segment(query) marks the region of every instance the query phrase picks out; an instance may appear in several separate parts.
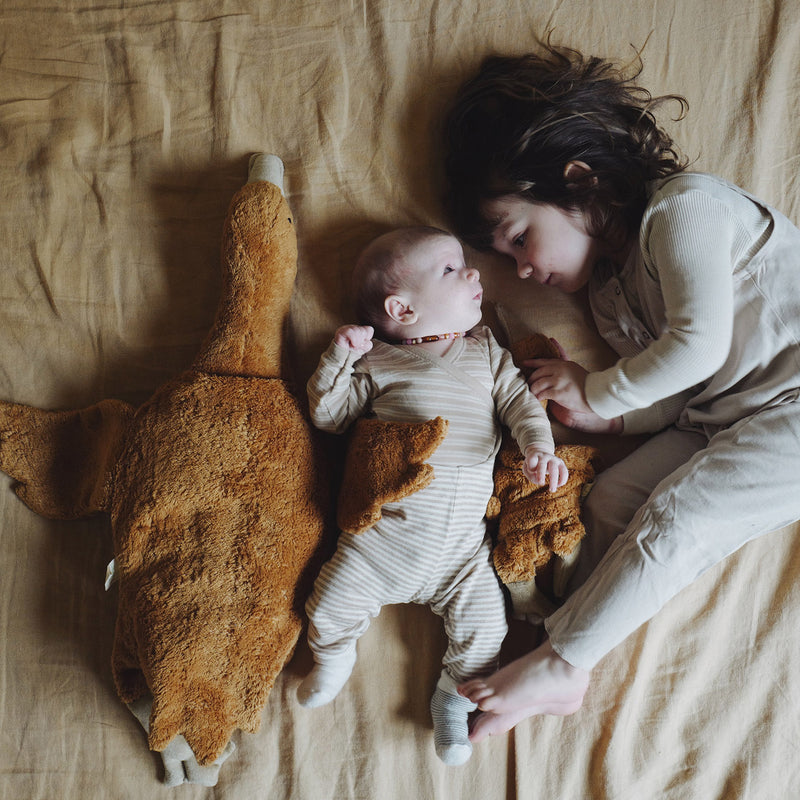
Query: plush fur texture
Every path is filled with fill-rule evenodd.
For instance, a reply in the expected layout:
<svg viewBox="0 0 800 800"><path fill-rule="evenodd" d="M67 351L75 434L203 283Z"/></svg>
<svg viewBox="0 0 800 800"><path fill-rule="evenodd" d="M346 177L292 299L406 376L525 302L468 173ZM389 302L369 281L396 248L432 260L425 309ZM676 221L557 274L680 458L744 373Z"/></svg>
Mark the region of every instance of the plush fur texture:
<svg viewBox="0 0 800 800"><path fill-rule="evenodd" d="M522 456L514 442L508 439L501 450L495 470L495 494L490 504L488 516L497 522L496 543L493 553L494 565L500 579L506 584L533 581L538 570L546 566L554 555L563 558L569 557L586 533L580 518L580 500L585 486L593 480L595 474L594 463L597 454L594 448L581 445L561 445L556 447L556 452L566 464L570 473L567 483L551 494L548 487L530 483L521 472Z"/></svg>
<svg viewBox="0 0 800 800"><path fill-rule="evenodd" d="M399 500L430 484L434 476L433 468L426 462L447 434L448 422L438 417L422 423L392 423L373 418L361 418L355 423L348 442L343 479L337 507L337 521L341 530L352 533L361 533L372 527L380 518L383 504Z"/></svg>
<svg viewBox="0 0 800 800"><path fill-rule="evenodd" d="M149 740L150 748L161 751L181 733L202 766L219 758L236 727L254 733L275 678L290 657L301 629L303 603L319 565L317 556L327 528L328 506L316 443L300 402L281 374L283 330L296 274L296 239L290 210L276 185L260 182L246 185L233 199L224 230L222 257L224 288L215 324L192 368L162 387L139 410L112 399L80 411L53 412L7 403L0 404L0 467L17 481L16 492L33 510L54 518L73 518L100 511L110 514L120 597L111 666L119 695L128 704L152 692Z"/></svg>

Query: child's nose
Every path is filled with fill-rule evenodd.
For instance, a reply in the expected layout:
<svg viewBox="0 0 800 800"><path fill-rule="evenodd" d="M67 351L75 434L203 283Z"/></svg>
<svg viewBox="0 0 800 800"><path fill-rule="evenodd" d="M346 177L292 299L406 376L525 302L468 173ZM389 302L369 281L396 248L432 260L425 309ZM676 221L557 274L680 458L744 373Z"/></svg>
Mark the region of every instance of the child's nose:
<svg viewBox="0 0 800 800"><path fill-rule="evenodd" d="M517 271L518 275L521 279L525 279L530 278L534 271L528 262L520 261L517 264Z"/></svg>
<svg viewBox="0 0 800 800"><path fill-rule="evenodd" d="M480 279L480 275L479 271L475 268L468 268L466 275L467 279L473 281L477 281Z"/></svg>

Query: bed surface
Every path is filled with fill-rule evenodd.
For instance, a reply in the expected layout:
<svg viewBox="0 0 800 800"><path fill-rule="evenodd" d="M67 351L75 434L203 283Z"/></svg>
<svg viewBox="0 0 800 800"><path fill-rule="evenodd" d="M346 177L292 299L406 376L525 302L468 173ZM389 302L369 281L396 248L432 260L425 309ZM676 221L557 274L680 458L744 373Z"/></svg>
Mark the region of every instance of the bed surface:
<svg viewBox="0 0 800 800"><path fill-rule="evenodd" d="M654 93L677 92L689 99L690 113L681 123L662 118L696 168L737 182L800 223L800 7L795 0L490 1L480 0L302 0L84 3L0 2L0 169L4 198L0 215L0 398L47 408L78 408L111 396L139 405L160 384L190 364L214 318L220 287L218 255L224 214L254 151L276 152L286 163L286 192L298 224L299 270L292 307L290 348L297 381L302 386L337 326L352 316L344 286L356 253L373 235L391 226L415 222L446 225L441 209L436 134L441 111L457 85L489 52L522 53L550 28L555 41L623 61L644 45L642 83ZM425 607L387 607L361 641L355 674L334 704L311 712L296 705L293 692L311 664L304 642L276 684L257 734L235 734L237 750L223 766L217 787L163 787L160 758L148 750L142 728L115 695L109 664L116 609L116 591L104 591L105 568L113 553L106 518L61 523L36 516L17 500L5 475L0 480L0 797L25 799L264 798L271 800L629 799L776 800L800 797L800 644L800 524L764 537L708 573L597 666L583 710L569 718L540 717L479 745L467 766L447 769L434 756L428 706L445 644L440 622ZM519 282L502 258L468 252L486 284L486 295L535 329L560 338L574 358L591 368L609 362L579 300ZM516 622L509 635L508 655L521 653L532 643L534 631ZM610 459L620 448L602 439Z"/></svg>

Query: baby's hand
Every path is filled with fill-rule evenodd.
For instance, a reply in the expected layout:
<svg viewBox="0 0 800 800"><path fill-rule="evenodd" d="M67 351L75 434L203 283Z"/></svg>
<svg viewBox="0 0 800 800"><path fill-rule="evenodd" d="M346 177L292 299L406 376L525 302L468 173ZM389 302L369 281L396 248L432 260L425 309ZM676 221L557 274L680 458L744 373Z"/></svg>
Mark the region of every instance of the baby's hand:
<svg viewBox="0 0 800 800"><path fill-rule="evenodd" d="M537 485L548 484L547 478L549 474L549 490L553 492L566 483L569 474L566 466L562 460L553 454L538 449L534 446L528 446L525 451L522 470L526 478Z"/></svg>
<svg viewBox="0 0 800 800"><path fill-rule="evenodd" d="M374 328L370 326L346 325L339 328L336 332L334 338L334 342L338 345L359 354L363 354L372 349L373 345L372 339L374 334Z"/></svg>

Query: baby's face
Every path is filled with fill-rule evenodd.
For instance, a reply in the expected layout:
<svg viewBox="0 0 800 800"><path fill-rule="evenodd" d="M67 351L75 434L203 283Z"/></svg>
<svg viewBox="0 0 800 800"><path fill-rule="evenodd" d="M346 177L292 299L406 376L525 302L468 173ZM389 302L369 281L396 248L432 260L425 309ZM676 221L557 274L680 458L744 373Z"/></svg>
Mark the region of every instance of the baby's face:
<svg viewBox="0 0 800 800"><path fill-rule="evenodd" d="M478 270L466 266L461 245L455 238L442 236L427 241L415 247L407 256L410 272L407 289L410 295L411 303L418 315L414 335L419 336L468 331L480 321L483 291Z"/></svg>

